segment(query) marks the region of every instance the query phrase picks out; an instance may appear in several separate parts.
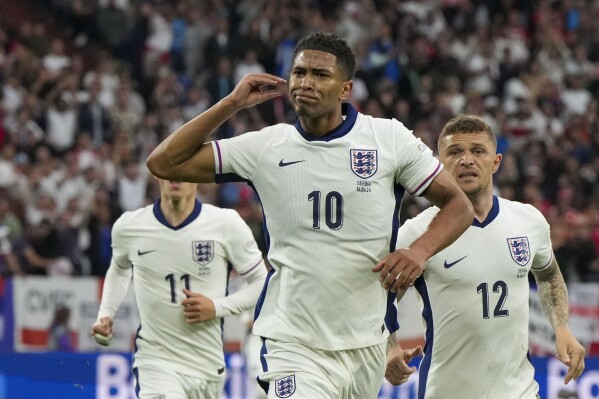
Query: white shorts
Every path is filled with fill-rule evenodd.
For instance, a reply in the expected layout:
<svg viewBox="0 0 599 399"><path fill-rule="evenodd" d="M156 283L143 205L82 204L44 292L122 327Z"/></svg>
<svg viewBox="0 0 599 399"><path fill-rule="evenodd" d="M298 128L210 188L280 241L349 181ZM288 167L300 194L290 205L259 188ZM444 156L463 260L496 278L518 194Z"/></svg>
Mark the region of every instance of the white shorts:
<svg viewBox="0 0 599 399"><path fill-rule="evenodd" d="M133 369L135 380L135 388L136 394L139 399L220 399L224 384L224 380L220 381L211 381L174 372L165 368L143 365Z"/></svg>
<svg viewBox="0 0 599 399"><path fill-rule="evenodd" d="M299 399L376 399L383 383L386 364L386 340L378 345L357 349L338 351L327 351L309 348L297 343L286 343L265 338L261 354L263 372L258 376L261 383L268 391L268 399L286 398Z"/></svg>

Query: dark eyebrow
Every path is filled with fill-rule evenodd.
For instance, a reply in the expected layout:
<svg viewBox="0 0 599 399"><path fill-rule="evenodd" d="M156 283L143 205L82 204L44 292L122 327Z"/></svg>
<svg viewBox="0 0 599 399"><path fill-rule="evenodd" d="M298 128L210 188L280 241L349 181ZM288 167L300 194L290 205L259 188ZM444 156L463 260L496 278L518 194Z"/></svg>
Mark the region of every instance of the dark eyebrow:
<svg viewBox="0 0 599 399"><path fill-rule="evenodd" d="M291 71L297 71L306 72L304 71L310 70L314 73L333 74L334 72L329 69L319 68L310 68L303 66L294 66Z"/></svg>
<svg viewBox="0 0 599 399"><path fill-rule="evenodd" d="M318 68L314 68L311 70L315 73L332 73L334 72L328 69Z"/></svg>

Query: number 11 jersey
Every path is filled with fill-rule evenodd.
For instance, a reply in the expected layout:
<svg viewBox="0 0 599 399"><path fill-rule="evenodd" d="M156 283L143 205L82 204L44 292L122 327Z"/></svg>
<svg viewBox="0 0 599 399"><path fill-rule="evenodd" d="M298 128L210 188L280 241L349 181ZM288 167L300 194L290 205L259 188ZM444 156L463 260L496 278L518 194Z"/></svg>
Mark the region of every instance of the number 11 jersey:
<svg viewBox="0 0 599 399"><path fill-rule="evenodd" d="M133 283L141 323L135 342L134 367L158 363L163 367L178 373L199 377L208 380L222 380L225 368L222 337L222 319L218 317L209 321L189 325L185 320L181 303L185 296L183 288L199 293L213 300L218 311L219 306L231 307L227 293L230 268L229 263L243 278L258 272L263 279L266 275L262 257L250 229L236 211L197 202L190 216L176 227L170 225L161 211L159 202L132 212L125 212L115 223L113 229L113 261L118 268L133 268Z"/></svg>

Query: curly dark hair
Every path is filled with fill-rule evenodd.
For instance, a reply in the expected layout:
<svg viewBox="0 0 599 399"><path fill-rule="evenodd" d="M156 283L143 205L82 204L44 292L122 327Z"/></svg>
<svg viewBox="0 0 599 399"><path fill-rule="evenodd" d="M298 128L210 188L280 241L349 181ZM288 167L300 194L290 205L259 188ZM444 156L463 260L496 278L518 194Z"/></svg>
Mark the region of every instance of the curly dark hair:
<svg viewBox="0 0 599 399"><path fill-rule="evenodd" d="M497 146L496 137L489 124L482 118L476 115L464 114L460 114L445 124L439 137L439 141L446 136L465 133L484 133L488 135Z"/></svg>
<svg viewBox="0 0 599 399"><path fill-rule="evenodd" d="M298 53L304 50L317 50L326 52L335 56L339 67L343 72L347 80L352 79L356 67L355 54L344 39L335 34L322 32L314 32L303 37L298 43L293 54L293 59L294 61Z"/></svg>

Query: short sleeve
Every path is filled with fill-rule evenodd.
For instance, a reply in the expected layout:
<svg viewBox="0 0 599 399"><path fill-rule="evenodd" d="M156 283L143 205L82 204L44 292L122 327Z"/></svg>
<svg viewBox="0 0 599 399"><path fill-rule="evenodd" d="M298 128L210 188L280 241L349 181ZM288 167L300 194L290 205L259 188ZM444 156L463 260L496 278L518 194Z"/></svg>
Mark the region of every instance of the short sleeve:
<svg viewBox="0 0 599 399"><path fill-rule="evenodd" d="M215 159L215 181L218 183L231 182L246 182L251 181L262 151L263 151L266 137L263 130L258 132L249 132L233 138L214 141L211 142Z"/></svg>
<svg viewBox="0 0 599 399"><path fill-rule="evenodd" d="M432 150L402 124L396 120L392 120L394 132L398 135L396 149L397 152L396 157L399 161L398 167L396 173L396 179L412 196L420 196L430 184L435 177L443 168L441 162L433 156Z"/></svg>
<svg viewBox="0 0 599 399"><path fill-rule="evenodd" d="M531 268L536 271L542 270L549 266L553 258L553 253L550 235L550 227L543 215L539 211L535 209L535 213L538 220L538 249L532 262Z"/></svg>

